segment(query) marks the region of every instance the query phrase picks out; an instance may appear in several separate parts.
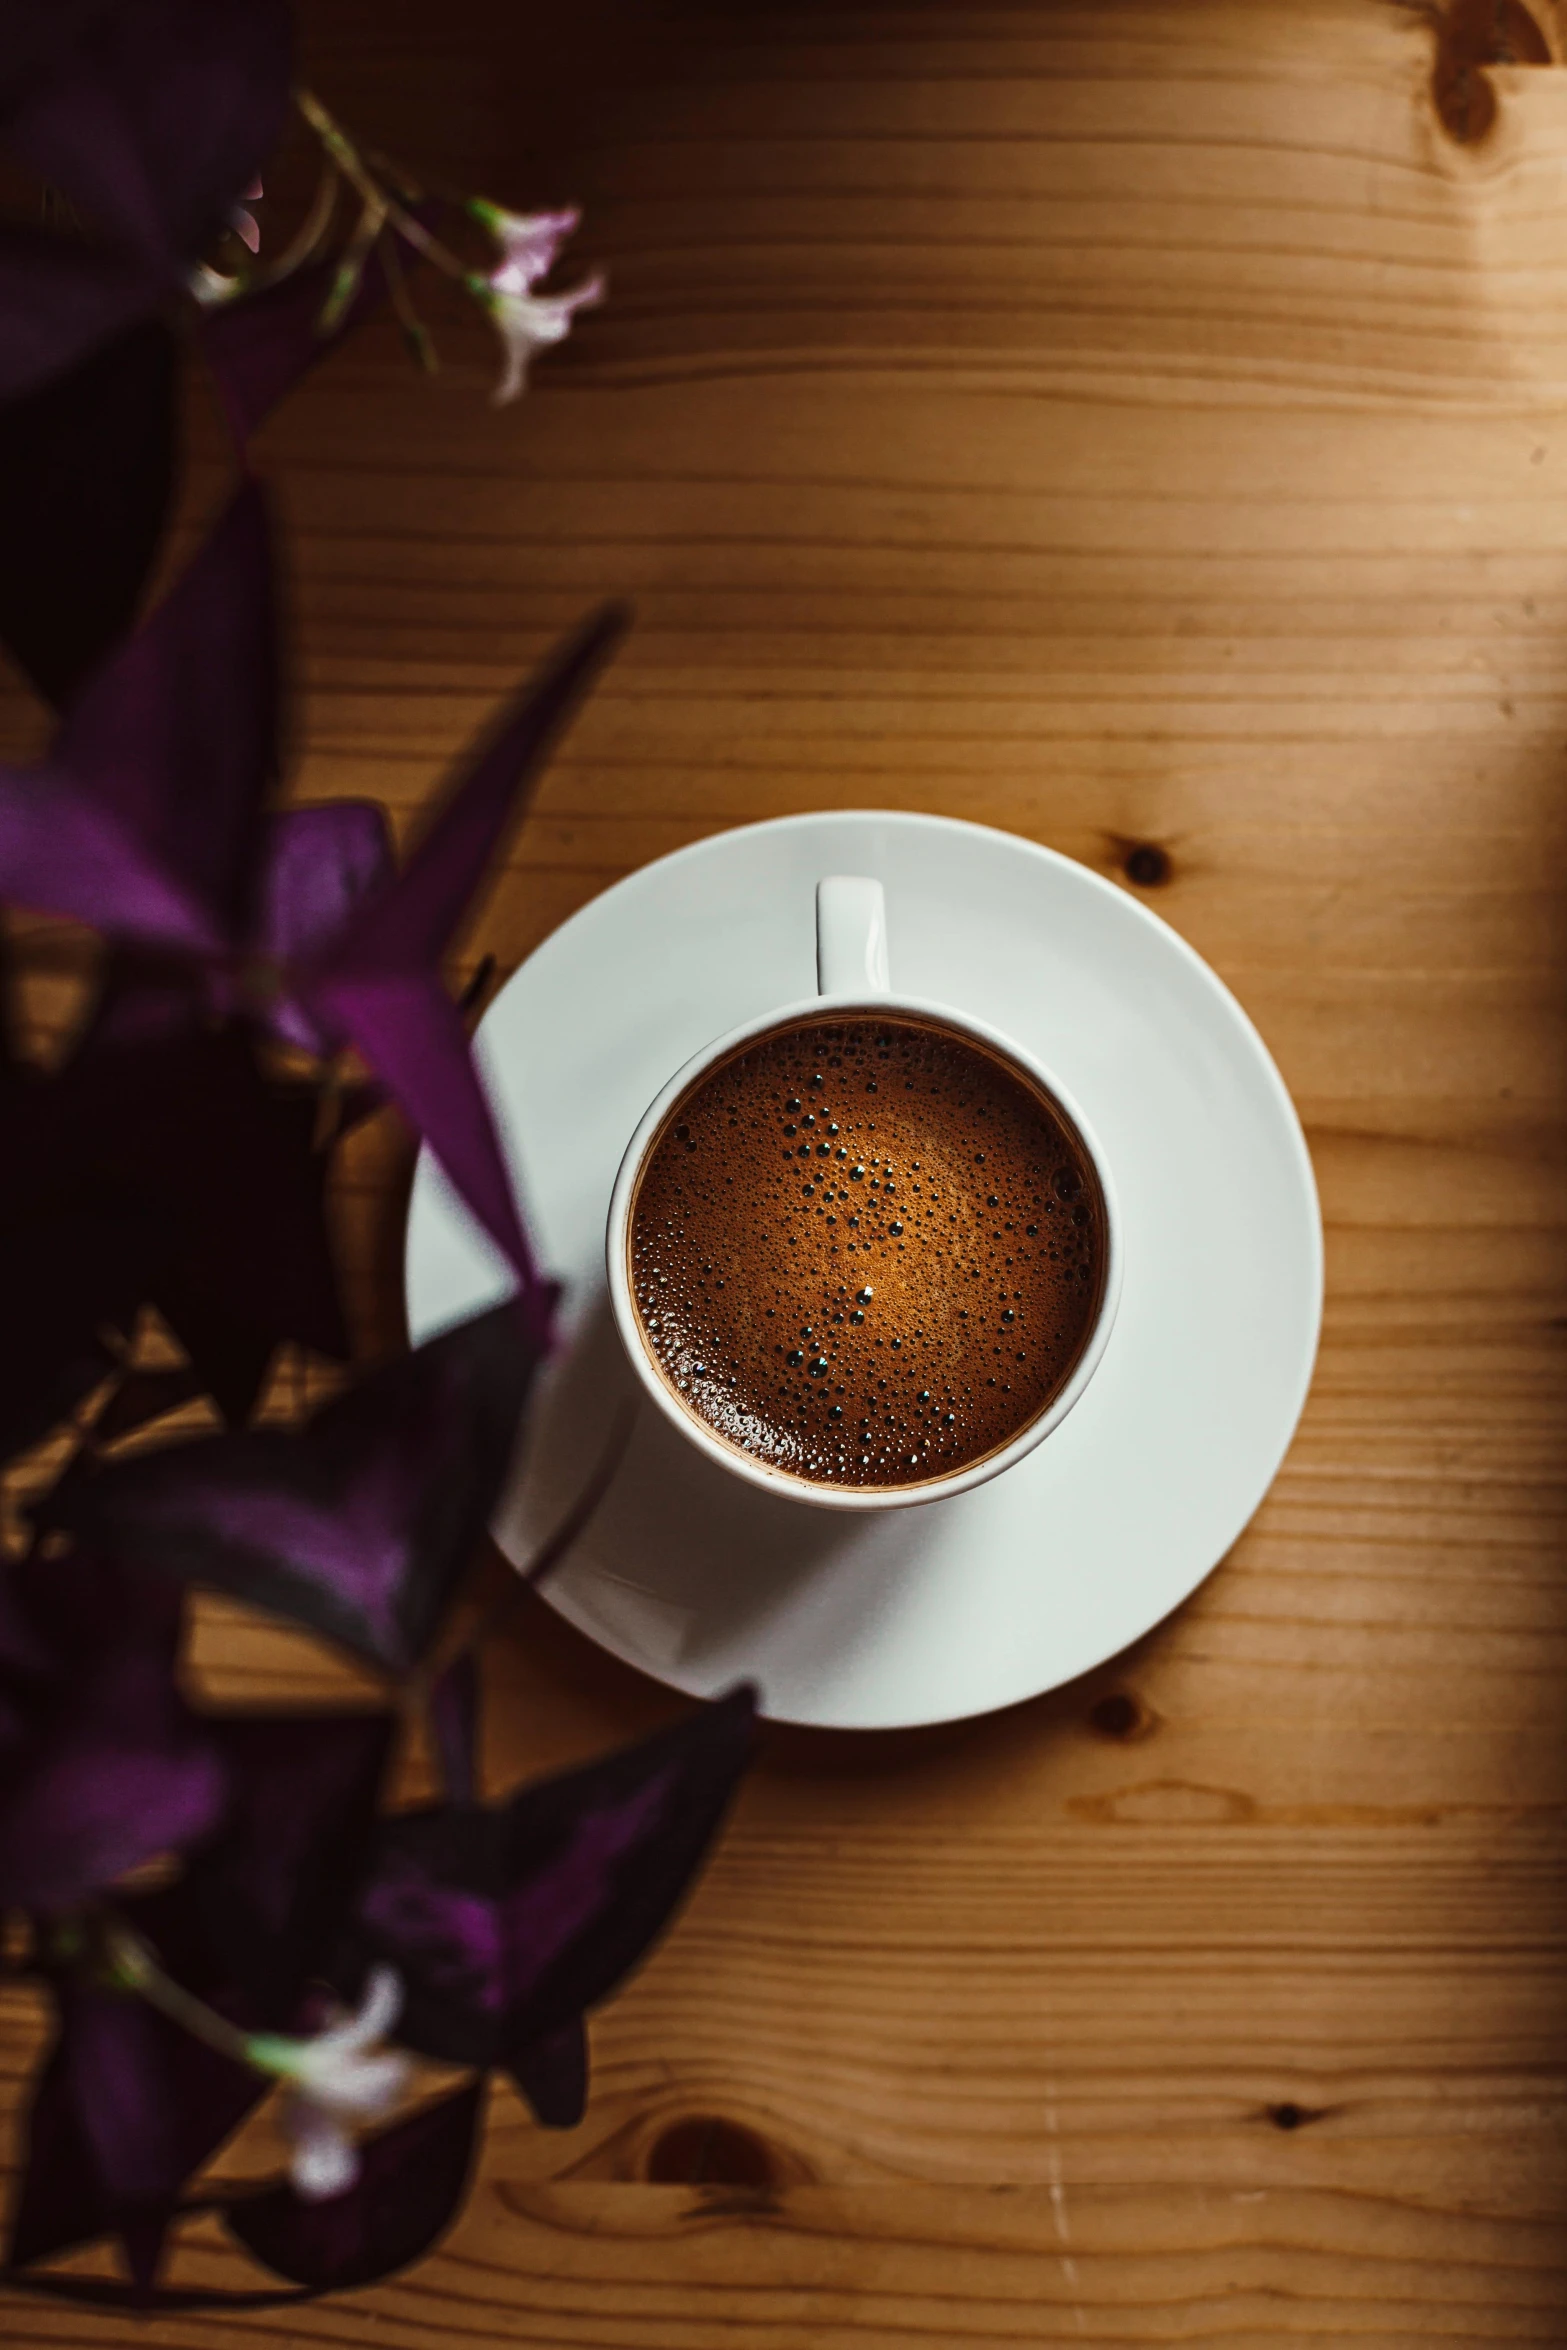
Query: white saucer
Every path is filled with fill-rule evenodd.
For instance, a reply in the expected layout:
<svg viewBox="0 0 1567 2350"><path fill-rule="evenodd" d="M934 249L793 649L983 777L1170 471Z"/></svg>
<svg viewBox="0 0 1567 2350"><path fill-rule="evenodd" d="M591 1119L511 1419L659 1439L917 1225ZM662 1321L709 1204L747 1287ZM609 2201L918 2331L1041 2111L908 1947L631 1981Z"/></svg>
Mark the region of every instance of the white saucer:
<svg viewBox="0 0 1567 2350"><path fill-rule="evenodd" d="M1121 1196L1126 1262L1121 1310L1105 1359L1082 1402L1034 1454L996 1480L957 1498L863 1519L748 1489L645 1408L612 1489L546 1596L565 1618L623 1659L693 1695L753 1677L772 1718L847 1729L931 1724L1012 1704L1081 1674L1142 1634L1192 1592L1243 1531L1281 1462L1306 1397L1320 1324L1323 1240L1312 1170L1297 1117L1272 1059L1238 1003L1193 950L1138 902L1071 860L1001 832L941 818L873 812L801 816L724 833L644 868L588 905L535 952L494 1002L479 1030L481 1060L542 1260L568 1284L563 1347L539 1391L516 1482L494 1529L507 1556L524 1559L585 1483L633 1379L608 1316L602 1256L608 1200L626 1140L666 1077L718 1032L814 990L814 885L827 872L877 875L886 887L893 986L986 1018L1055 1069L1099 1134ZM419 1339L503 1295L500 1264L425 1152L416 1174L407 1239L407 1303Z"/></svg>

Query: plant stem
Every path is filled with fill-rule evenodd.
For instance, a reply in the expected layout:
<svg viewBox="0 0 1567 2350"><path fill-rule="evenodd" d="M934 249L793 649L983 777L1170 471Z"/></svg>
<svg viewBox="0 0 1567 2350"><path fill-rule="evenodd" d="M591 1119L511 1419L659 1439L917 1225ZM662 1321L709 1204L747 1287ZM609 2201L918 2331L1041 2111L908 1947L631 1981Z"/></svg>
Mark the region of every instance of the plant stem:
<svg viewBox="0 0 1567 2350"><path fill-rule="evenodd" d="M339 260L328 297L316 324L317 334L328 335L340 324L359 289L369 254L379 238L387 217L386 203L378 197L367 200L350 238Z"/></svg>
<svg viewBox="0 0 1567 2350"><path fill-rule="evenodd" d="M465 285L470 274L466 266L423 226L416 216L376 179L345 132L311 91L302 89L295 92L295 102L304 119L316 133L334 163L368 208L377 207L396 232L448 275Z"/></svg>
<svg viewBox="0 0 1567 2350"><path fill-rule="evenodd" d="M437 373L440 364L431 339L413 304L399 254L395 236L383 236L381 243L381 258L391 299L410 350L425 373Z"/></svg>
<svg viewBox="0 0 1567 2350"><path fill-rule="evenodd" d="M315 256L326 236L336 207L339 175L334 163L329 156L323 164L309 210L295 235L275 260L252 272L250 283L257 288L282 282Z"/></svg>
<svg viewBox="0 0 1567 2350"><path fill-rule="evenodd" d="M129 1926L111 1917L106 1924L103 1947L117 1986L136 1992L151 2006L217 2052L250 2069L249 2036L166 1975L154 1952Z"/></svg>

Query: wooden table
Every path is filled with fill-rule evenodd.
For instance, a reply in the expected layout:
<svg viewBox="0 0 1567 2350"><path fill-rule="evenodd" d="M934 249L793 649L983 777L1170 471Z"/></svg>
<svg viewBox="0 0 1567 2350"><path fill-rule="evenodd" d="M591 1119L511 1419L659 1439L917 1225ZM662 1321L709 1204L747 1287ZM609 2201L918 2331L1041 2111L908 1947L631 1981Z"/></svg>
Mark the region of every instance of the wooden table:
<svg viewBox="0 0 1567 2350"><path fill-rule="evenodd" d="M1014 829L1135 887L1214 964L1260 1025L1303 1111L1328 1219L1329 1294L1321 1365L1299 1438L1259 1517L1196 1600L1113 1667L1004 1716L921 1737L774 1735L718 1859L668 1944L594 2027L595 2092L579 2130L549 2137L498 2092L481 2182L446 2247L402 2280L288 2317L126 2322L11 2301L0 2326L12 2343L279 2341L429 2350L505 2342L587 2350L901 2350L915 2344L1493 2344L1566 2340L1563 1915L1564 863L1567 858L1567 72L1523 61L1480 73L1494 12L1331 0L1167 0L1077 7L727 8L675 23L601 1L554 27L542 62L501 0L318 0L308 14L316 86L369 136L517 201L579 193L615 293L514 410L485 406L486 350L459 332L450 380L426 387L375 334L300 395L265 443L293 525L304 673L302 790L376 792L412 812L465 732L549 637L601 595L631 592L640 627L564 751L469 946L510 964L617 875L715 829L803 808L867 805L936 810ZM673 1704L536 1610L493 1662L493 1784L630 1735ZM299 1642L211 1612L199 1643L208 1682L230 1694L326 1689L340 1672ZM397 1155L376 1141L351 1171L344 1227L367 1323L376 1311L377 1221ZM1499 37L1516 60L1551 57L1557 26L1504 0ZM7 1995L6 2076L32 2061L38 2011ZM197 2229L182 2274L234 2276Z"/></svg>

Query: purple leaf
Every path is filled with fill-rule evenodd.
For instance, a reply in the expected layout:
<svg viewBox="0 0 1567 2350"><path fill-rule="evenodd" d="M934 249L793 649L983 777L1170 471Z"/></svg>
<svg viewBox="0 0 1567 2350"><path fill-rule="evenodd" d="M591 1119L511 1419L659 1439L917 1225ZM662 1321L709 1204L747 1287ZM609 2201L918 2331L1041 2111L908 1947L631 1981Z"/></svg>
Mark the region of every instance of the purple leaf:
<svg viewBox="0 0 1567 2350"><path fill-rule="evenodd" d="M10 0L0 27L0 132L16 154L91 216L108 241L99 245L14 222L0 229L0 399L30 391L166 299L217 231L281 132L286 114L290 67L287 0L45 0Z"/></svg>
<svg viewBox="0 0 1567 2350"><path fill-rule="evenodd" d="M127 1154L127 1177L166 1208L171 1246L149 1292L232 1424L249 1415L275 1347L288 1340L342 1360L348 1352L324 1203L326 1160L312 1147L318 1096L315 1087L268 1080L258 1071L247 1039L232 1032L194 1038L164 1056L171 1065L156 1071L165 1123L160 1137L142 1123Z"/></svg>
<svg viewBox="0 0 1567 2350"><path fill-rule="evenodd" d="M507 2057L508 2069L539 2124L548 2128L569 2129L581 2122L586 2108L589 2062L586 2032L582 2017L576 2017L545 2038L531 2042Z"/></svg>
<svg viewBox="0 0 1567 2350"><path fill-rule="evenodd" d="M267 838L260 900L254 932L255 952L279 963L303 961L319 952L339 933L349 916L371 891L384 883L394 867L390 835L384 810L374 802L342 801L287 810L271 819Z"/></svg>
<svg viewBox="0 0 1567 2350"><path fill-rule="evenodd" d="M384 811L374 803L346 801L285 811L270 820L254 943L258 957L281 968L319 952L340 929L356 905L385 878L392 866L390 835ZM272 1008L268 1024L283 1040L324 1057L335 1049L335 1041L289 995L281 994Z"/></svg>
<svg viewBox="0 0 1567 2350"><path fill-rule="evenodd" d="M62 1514L97 1533L113 1554L225 1590L329 1635L393 1671L409 1670L427 1644L481 1537L510 1458L520 1413L540 1355L539 1343L509 1304L466 1323L370 1375L300 1431L265 1429L172 1447L106 1468L62 1498Z"/></svg>
<svg viewBox="0 0 1567 2350"><path fill-rule="evenodd" d="M504 1160L461 1017L442 987L438 962L546 751L627 624L623 608L606 608L566 643L524 692L486 748L463 770L401 873L376 880L383 863L375 817L360 807L300 811L274 825L266 877L257 879L264 796L275 774L278 674L270 544L261 492L249 484L161 609L91 680L73 705L44 766L30 773L0 768L0 893L206 963L218 1001L234 1004L237 965L272 950L273 1023L287 1039L326 1051L351 1041L407 1113L520 1276L526 1311L542 1339L548 1308L528 1252ZM260 1375L241 1364L234 1385Z"/></svg>
<svg viewBox="0 0 1567 2350"><path fill-rule="evenodd" d="M209 1829L223 1806L222 1768L200 1728L184 1719L154 1662L145 1659L112 1673L102 1668L81 1684L80 1705L0 1775L0 1902L47 1909L63 1908L147 1861L192 1843Z"/></svg>
<svg viewBox="0 0 1567 2350"><path fill-rule="evenodd" d="M0 130L31 79L80 38L82 29L91 17L114 4L114 0L9 0L0 20Z"/></svg>
<svg viewBox="0 0 1567 2350"><path fill-rule="evenodd" d="M246 482L161 606L79 695L51 748L45 771L116 818L150 864L171 879L207 917L199 934L168 939L172 946L221 944L248 919L252 869L261 851L263 802L277 778L280 671L272 532L265 494L258 483Z"/></svg>
<svg viewBox="0 0 1567 2350"><path fill-rule="evenodd" d="M486 1097L479 1085L463 1024L440 983L438 963L550 746L629 624L624 606L603 609L558 650L525 689L487 745L461 772L400 873L369 895L326 950L298 971L295 991L306 1012L355 1043L427 1141L455 1187L518 1271L527 1293L536 1281Z"/></svg>
<svg viewBox="0 0 1567 2350"><path fill-rule="evenodd" d="M8 1125L8 1151L0 1156L0 1291L6 1306L7 1346L0 1353L0 1462L35 1444L113 1370L116 1359L103 1334L130 1321L139 1291L138 1267L153 1244L153 1234L130 1215L116 1223L78 1212L70 1200L50 1201L26 1158L26 1126Z"/></svg>
<svg viewBox="0 0 1567 2350"><path fill-rule="evenodd" d="M407 1994L398 2037L429 2056L464 2064L513 2063L606 1996L652 1946L691 1881L722 1819L753 1746L755 1692L744 1685L673 1727L590 1767L525 1789L505 1806L487 1809L447 1806L414 1812L383 1823L368 1885L334 1972L341 1986L355 1987L369 1964L386 1960L402 1973Z"/></svg>
<svg viewBox="0 0 1567 2350"><path fill-rule="evenodd" d="M222 941L200 907L144 854L136 838L114 814L67 784L0 766L0 894L12 902L112 930L125 937L218 951Z"/></svg>
<svg viewBox="0 0 1567 2350"><path fill-rule="evenodd" d="M94 346L154 308L162 295L160 284L144 267L120 256L22 222L0 223L0 400L29 394L61 370L84 358Z"/></svg>
<svg viewBox="0 0 1567 2350"><path fill-rule="evenodd" d="M118 5L88 14L67 49L56 43L45 67L28 80L4 127L6 143L122 247L173 286L219 229L277 143L286 121L292 62L287 0L118 0Z"/></svg>
<svg viewBox="0 0 1567 2350"><path fill-rule="evenodd" d="M477 1798L477 1729L480 1688L478 1665L472 1648L461 1650L436 1681L429 1697L429 1715L440 1759L443 1782L450 1803L471 1805Z"/></svg>
<svg viewBox="0 0 1567 2350"><path fill-rule="evenodd" d="M270 534L264 495L253 482L239 492L204 548L151 619L96 673L73 704L40 769L0 768L0 895L152 944L220 956L245 918L264 798L276 774L278 666Z"/></svg>
<svg viewBox="0 0 1567 2350"><path fill-rule="evenodd" d="M7 521L0 549L0 637L39 692L58 708L128 629L162 532L174 478L175 337L163 321L143 319L47 386L0 409L0 505Z"/></svg>
<svg viewBox="0 0 1567 2350"><path fill-rule="evenodd" d="M7 1598L8 1616L27 1625L28 1654L45 1661L36 1667L67 1689L89 1657L147 1649L166 1655L171 1662L177 1653L183 1615L183 1595L161 1578L144 1576L81 1549L50 1558L36 1550L24 1558L0 1564L0 1590ZM0 1662L8 1652L0 1642Z"/></svg>
<svg viewBox="0 0 1567 2350"><path fill-rule="evenodd" d="M60 1991L69 2095L85 2141L90 2166L117 2218L128 2206L140 2225L126 2247L145 2282L153 2281L146 2267L155 2269L167 2214L186 2173L179 2159L180 2116L165 2091L168 2024L137 1997L67 1984Z"/></svg>
<svg viewBox="0 0 1567 2350"><path fill-rule="evenodd" d="M230 1795L220 1832L188 1866L187 1884L213 1950L259 2020L278 2029L290 2021L307 1978L323 1963L362 1877L391 1739L392 1716L381 1714L295 1714L211 1717L206 1727L226 1766Z"/></svg>
<svg viewBox="0 0 1567 2350"><path fill-rule="evenodd" d="M230 1419L246 1416L276 1344L289 1339L338 1356L347 1349L324 1215L325 1159L313 1146L318 1089L263 1076L244 1033L152 1023L148 1042L116 1041L139 992L134 982L111 992L97 1027L60 1074L45 1081L21 1072L0 1085L9 1148L0 1157L0 1288L9 1309L13 1376L0 1374L0 1440L27 1440L33 1399L22 1373L48 1371L47 1402L71 1401L71 1380L107 1368L95 1335L104 1323L123 1329L144 1300L158 1305Z"/></svg>
<svg viewBox="0 0 1567 2350"><path fill-rule="evenodd" d="M366 2286L417 2260L432 2247L460 2207L472 2165L483 2102L483 2083L477 2080L362 2144L359 2179L344 2194L320 2202L304 2202L286 2184L227 2206L225 2224L252 2255L283 2277L321 2292Z"/></svg>
<svg viewBox="0 0 1567 2350"><path fill-rule="evenodd" d="M62 1981L55 1985L60 2034L34 2093L26 2169L12 2221L8 2260L18 2268L112 2231L121 2237L136 2282L150 2289L167 2227L181 2190L268 2089L266 2078L211 2049L138 1997ZM184 1886L122 1905L136 1927L158 1952L165 1969L197 1997L244 2022L194 1927Z"/></svg>
<svg viewBox="0 0 1567 2350"><path fill-rule="evenodd" d="M238 2025L299 2028L298 1991L351 1901L389 1743L388 1716L217 1717L207 1725L225 1760L232 1794L220 1832L191 1858L184 1880L163 1892L122 1898L119 1907L175 1980ZM180 2190L269 2086L263 2077L215 2053L140 2000L65 1982L56 1987L63 2031L34 2097L29 2164L12 2227L10 2261L20 2266L108 2232L118 2232L140 2282L150 2286L162 2237ZM157 1596L163 1609L179 1605L167 1587ZM0 1660L6 1654L5 1617L0 1613Z"/></svg>
<svg viewBox="0 0 1567 2350"><path fill-rule="evenodd" d="M19 2268L109 2233L114 2228L115 2207L98 2172L72 2091L71 2071L65 2046L58 2039L34 2085L26 2132L26 2165L18 2186L7 2235L7 2266Z"/></svg>
<svg viewBox="0 0 1567 2350"><path fill-rule="evenodd" d="M401 870L363 904L318 968L336 983L396 975L438 964L513 822L522 814L524 793L537 777L555 741L630 625L629 606L611 603L594 614L558 648L522 690L482 748L466 760Z"/></svg>
<svg viewBox="0 0 1567 2350"><path fill-rule="evenodd" d="M48 1125L49 1083L16 1055L0 1021L0 1128L8 1146L0 1155L0 1295L5 1298L9 1343L0 1353L0 1462L39 1439L111 1372L117 1359L102 1335L104 1323L112 1329L134 1304L134 1282L126 1271L132 1236L75 1215L54 1191L42 1163L50 1156L42 1141ZM0 997L7 993L13 955L8 943L0 939Z"/></svg>
<svg viewBox="0 0 1567 2350"><path fill-rule="evenodd" d="M314 986L302 999L327 1033L335 1031L351 1043L378 1074L416 1131L423 1134L451 1181L521 1278L523 1310L538 1315L541 1283L524 1234L488 1100L478 1078L463 1017L435 973L413 972L404 975L339 979Z"/></svg>
<svg viewBox="0 0 1567 2350"><path fill-rule="evenodd" d="M357 289L337 323L323 335L319 322L336 282L338 263L332 259L306 265L279 283L223 303L204 314L200 335L235 439L241 447L302 377L384 305L390 291L380 252L372 251ZM414 212L430 228L440 209L434 205L415 205ZM411 271L418 257L405 247L399 254L405 272Z"/></svg>
<svg viewBox="0 0 1567 2350"><path fill-rule="evenodd" d="M12 1639L0 1646L0 1687L15 1728L0 1744L0 1904L53 1910L80 1900L153 1857L192 1845L213 1827L226 1797L223 1761L201 1721L183 1702L174 1679L180 1615L166 1588L89 1555L49 1558L36 1554L3 1570ZM17 1645L24 1634L41 1666Z"/></svg>
<svg viewBox="0 0 1567 2350"><path fill-rule="evenodd" d="M239 962L270 963L273 1026L288 1040L325 1052L351 1041L410 1118L516 1270L539 1336L547 1313L465 1027L440 981L439 960L545 753L627 624L623 608L605 608L555 654L455 783L402 872L385 877L376 817L359 806L299 811L274 825L265 878L256 879L263 798L274 776L278 687L270 546L261 492L248 485L160 611L82 690L41 770L0 770L0 894L90 922L114 934L209 962L217 1000L233 1004Z"/></svg>

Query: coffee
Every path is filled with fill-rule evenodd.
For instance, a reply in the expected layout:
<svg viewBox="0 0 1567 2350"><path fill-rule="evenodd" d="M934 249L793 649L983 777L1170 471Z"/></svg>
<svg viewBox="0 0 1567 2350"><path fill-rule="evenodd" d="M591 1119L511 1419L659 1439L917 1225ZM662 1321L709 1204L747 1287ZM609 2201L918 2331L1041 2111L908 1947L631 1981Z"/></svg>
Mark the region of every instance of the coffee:
<svg viewBox="0 0 1567 2350"><path fill-rule="evenodd" d="M669 1113L644 1159L627 1233L631 1290L648 1353L685 1408L723 1442L792 1477L818 1484L888 1489L944 1479L1000 1450L1035 1421L1066 1383L1096 1324L1103 1291L1107 1240L1104 1201L1091 1159L1062 1112L1012 1065L961 1034L905 1016L822 1015L763 1035L702 1075Z"/></svg>

